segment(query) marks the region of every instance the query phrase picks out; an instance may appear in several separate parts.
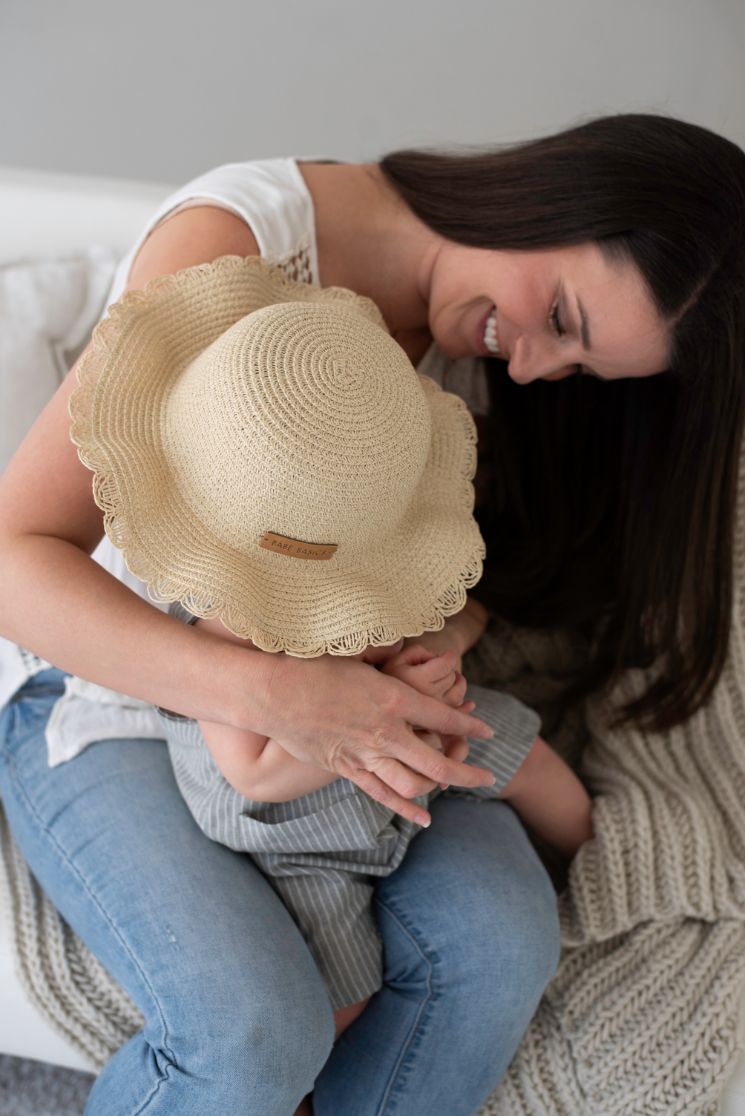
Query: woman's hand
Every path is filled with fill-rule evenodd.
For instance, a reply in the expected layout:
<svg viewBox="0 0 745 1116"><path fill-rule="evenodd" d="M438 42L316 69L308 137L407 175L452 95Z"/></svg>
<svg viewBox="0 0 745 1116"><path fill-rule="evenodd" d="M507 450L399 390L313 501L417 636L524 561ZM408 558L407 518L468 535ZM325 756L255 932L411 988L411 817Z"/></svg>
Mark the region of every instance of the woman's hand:
<svg viewBox="0 0 745 1116"><path fill-rule="evenodd" d="M261 717L240 725L267 734L298 759L313 763L351 781L376 800L420 825L429 825L430 815L409 800L427 793L439 785L475 786L492 785L495 777L485 769L465 765L417 738L412 724L442 736L491 738L493 732L485 723L467 713L416 691L397 679L389 677L367 664L342 657L323 656L311 660L276 654L273 669L261 699ZM258 696L251 696L255 708Z"/></svg>
<svg viewBox="0 0 745 1116"><path fill-rule="evenodd" d="M440 630L425 632L418 636L404 640L404 652L416 646L423 647L437 656L448 655L454 671L458 676L465 694L465 680L462 674L462 656L478 641L486 626L488 615L481 604L469 596L465 607L458 613L446 619L444 626ZM469 751L467 737L462 734L440 734L440 749L445 756L461 764L467 758ZM468 702L460 706L461 712L472 712L475 703Z"/></svg>
<svg viewBox="0 0 745 1116"><path fill-rule="evenodd" d="M473 702L464 702L467 683L460 669L460 657L454 650L447 648L438 652L431 648L424 647L421 639L415 639L380 666L382 672L407 684L419 692L440 699L450 706L469 714L475 707ZM420 730L415 730L418 737L451 759L461 762L467 758L469 750L466 736L437 734ZM447 785L441 784L442 790Z"/></svg>

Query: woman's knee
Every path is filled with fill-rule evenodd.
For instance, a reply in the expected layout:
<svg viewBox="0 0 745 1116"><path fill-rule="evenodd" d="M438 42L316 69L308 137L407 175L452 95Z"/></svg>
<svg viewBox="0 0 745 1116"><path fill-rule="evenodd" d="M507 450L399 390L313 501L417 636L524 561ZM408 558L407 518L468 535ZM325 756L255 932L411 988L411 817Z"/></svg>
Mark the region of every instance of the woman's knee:
<svg viewBox="0 0 745 1116"><path fill-rule="evenodd" d="M330 1054L334 1040L333 1016L329 1001L325 996L310 999L302 994L290 1000L277 998L246 1016L244 1011L235 1011L221 1023L212 1036L213 1053L219 1048L217 1059L222 1072L232 1079L238 1064L245 1066L247 1074L252 1083L259 1079L273 1081L286 1088L299 1087L301 1096L308 1092Z"/></svg>
<svg viewBox="0 0 745 1116"><path fill-rule="evenodd" d="M333 1016L330 1003L322 988L306 988L298 981L291 997L279 989L274 996L252 996L248 985L242 995L238 990L228 1003L200 1004L200 1012L186 1013L175 1025L162 1027L162 1019L152 1029L146 1024L144 1035L162 1088L176 1100L182 1090L196 1110L197 1092L205 1113L252 1111L287 1116L309 1091L331 1053L334 1039Z"/></svg>
<svg viewBox="0 0 745 1116"><path fill-rule="evenodd" d="M518 903L496 895L483 896L478 905L466 910L457 930L438 943L436 962L433 966L431 980L434 988L442 987L450 997L456 996L472 1006L483 1001L492 1004L496 1012L503 1012L513 1005L518 1012L522 1004L531 1014L557 968L560 946L556 893L539 886L533 894L523 895Z"/></svg>
<svg viewBox="0 0 745 1116"><path fill-rule="evenodd" d="M458 936L449 942L446 967L448 979L473 997L499 1003L501 1012L511 1004L519 1011L522 1004L531 1015L556 970L560 955L560 933L557 896L548 874L536 854L501 866L498 888L483 890L476 900L463 908Z"/></svg>
<svg viewBox="0 0 745 1116"><path fill-rule="evenodd" d="M158 1015L113 1058L96 1081L85 1116L128 1116L136 1111L144 1116L221 1116L225 1114L257 1112L265 1116L289 1116L312 1089L333 1049L334 1031L330 1001L322 988L309 994L299 983L296 997L282 996L253 1000L249 994L235 996L229 1003L213 1000L189 1011L178 1008L178 1017Z"/></svg>
<svg viewBox="0 0 745 1116"><path fill-rule="evenodd" d="M514 813L502 803L461 798L445 803L438 819L440 826L439 847L429 836L418 837L397 878L378 890L377 900L391 976L397 984L423 987L471 1010L477 1005L498 1014L514 1008L516 1015L531 1014L559 964L560 944L557 896L549 877ZM428 880L433 881L425 891L422 886ZM433 849L436 863L429 863Z"/></svg>

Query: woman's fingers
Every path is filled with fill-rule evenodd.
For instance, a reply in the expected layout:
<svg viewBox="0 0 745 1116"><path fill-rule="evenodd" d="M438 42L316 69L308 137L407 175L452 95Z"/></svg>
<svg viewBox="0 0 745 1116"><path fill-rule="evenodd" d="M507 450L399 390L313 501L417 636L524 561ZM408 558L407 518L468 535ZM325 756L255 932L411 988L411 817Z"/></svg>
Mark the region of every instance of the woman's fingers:
<svg viewBox="0 0 745 1116"><path fill-rule="evenodd" d="M431 822L431 815L416 802L411 801L395 792L390 786L371 771L361 769L351 770L344 776L353 782L372 798L392 810L399 815L424 827L428 827Z"/></svg>
<svg viewBox="0 0 745 1116"><path fill-rule="evenodd" d="M458 762L466 761L469 751L468 743L465 737L449 736L439 737L440 748L447 757ZM448 789L448 783L439 783L441 790Z"/></svg>
<svg viewBox="0 0 745 1116"><path fill-rule="evenodd" d="M432 789L435 784L442 784L469 787L492 785L495 781L494 775L486 769L466 764L454 759L422 742L410 729L387 748L385 755L378 754L368 766L384 781L403 797L410 798Z"/></svg>
<svg viewBox="0 0 745 1116"><path fill-rule="evenodd" d="M419 740L411 728L412 724L438 736L489 739L495 734L482 720L437 698L422 694L396 677L389 677L367 664L338 657L304 660L275 656L276 665L263 696L262 719L250 727L271 737L297 759L315 764L342 777L349 778L378 801L415 822L419 808L408 800L426 794L439 784L472 787L494 784L491 772L459 761Z"/></svg>
<svg viewBox="0 0 745 1116"><path fill-rule="evenodd" d="M488 724L476 717L445 704L441 701L418 693L409 688L402 700L397 700L396 713L409 723L446 735L459 735L481 739L493 739L494 733Z"/></svg>
<svg viewBox="0 0 745 1116"><path fill-rule="evenodd" d="M417 820L416 811L409 800L428 793L438 785L471 786L492 785L495 780L494 775L488 770L464 763L422 741L412 729L407 726L395 737L380 743L377 751L338 756L334 767L342 776L350 779L377 800L412 820ZM368 786L375 789L375 794L368 790Z"/></svg>
<svg viewBox="0 0 745 1116"><path fill-rule="evenodd" d="M460 672L456 672L455 677L455 681L445 695L445 700L451 705L462 709L466 691L467 691L467 682L464 676Z"/></svg>

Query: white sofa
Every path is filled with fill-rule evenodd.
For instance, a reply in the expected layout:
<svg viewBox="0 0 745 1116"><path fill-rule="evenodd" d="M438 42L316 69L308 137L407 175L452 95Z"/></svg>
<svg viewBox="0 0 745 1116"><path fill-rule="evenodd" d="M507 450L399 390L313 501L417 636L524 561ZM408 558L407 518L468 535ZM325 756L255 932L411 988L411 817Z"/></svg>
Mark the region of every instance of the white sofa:
<svg viewBox="0 0 745 1116"><path fill-rule="evenodd" d="M81 254L92 245L113 249L113 259L122 258L157 205L172 190L173 186L52 174L44 172L0 167L0 271L23 261L63 259ZM0 903L0 1052L85 1070L91 1069L81 1054L53 1029L27 998L15 971L8 914ZM8 392L4 389L0 417L3 449L20 437L35 401L50 388L53 361L48 358L45 369L39 369L40 383L25 382L20 389L23 406L11 413ZM16 322L0 321L0 331L16 326ZM7 366L0 373L5 378L13 373Z"/></svg>
<svg viewBox="0 0 745 1116"><path fill-rule="evenodd" d="M0 269L20 261L53 259L77 254L94 245L112 249L116 258L123 256L160 200L173 188L169 185L71 176L0 167ZM81 1055L56 1033L29 1002L15 974L7 918L0 907L0 1052L90 1070ZM745 1054L741 1056L724 1094L720 1116L745 1116ZM0 424L14 423L14 415L0 411ZM745 1002L743 1006L743 1029L745 1033Z"/></svg>

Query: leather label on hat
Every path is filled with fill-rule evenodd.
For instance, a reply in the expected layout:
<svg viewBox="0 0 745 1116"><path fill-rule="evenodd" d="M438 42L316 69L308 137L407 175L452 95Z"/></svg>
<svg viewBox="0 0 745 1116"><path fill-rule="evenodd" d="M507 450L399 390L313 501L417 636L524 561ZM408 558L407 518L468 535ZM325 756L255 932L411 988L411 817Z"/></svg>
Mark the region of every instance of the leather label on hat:
<svg viewBox="0 0 745 1116"><path fill-rule="evenodd" d="M261 536L259 540L259 546L274 552L297 558L312 560L327 560L331 558L338 548L337 544L317 544L293 539L267 530Z"/></svg>

